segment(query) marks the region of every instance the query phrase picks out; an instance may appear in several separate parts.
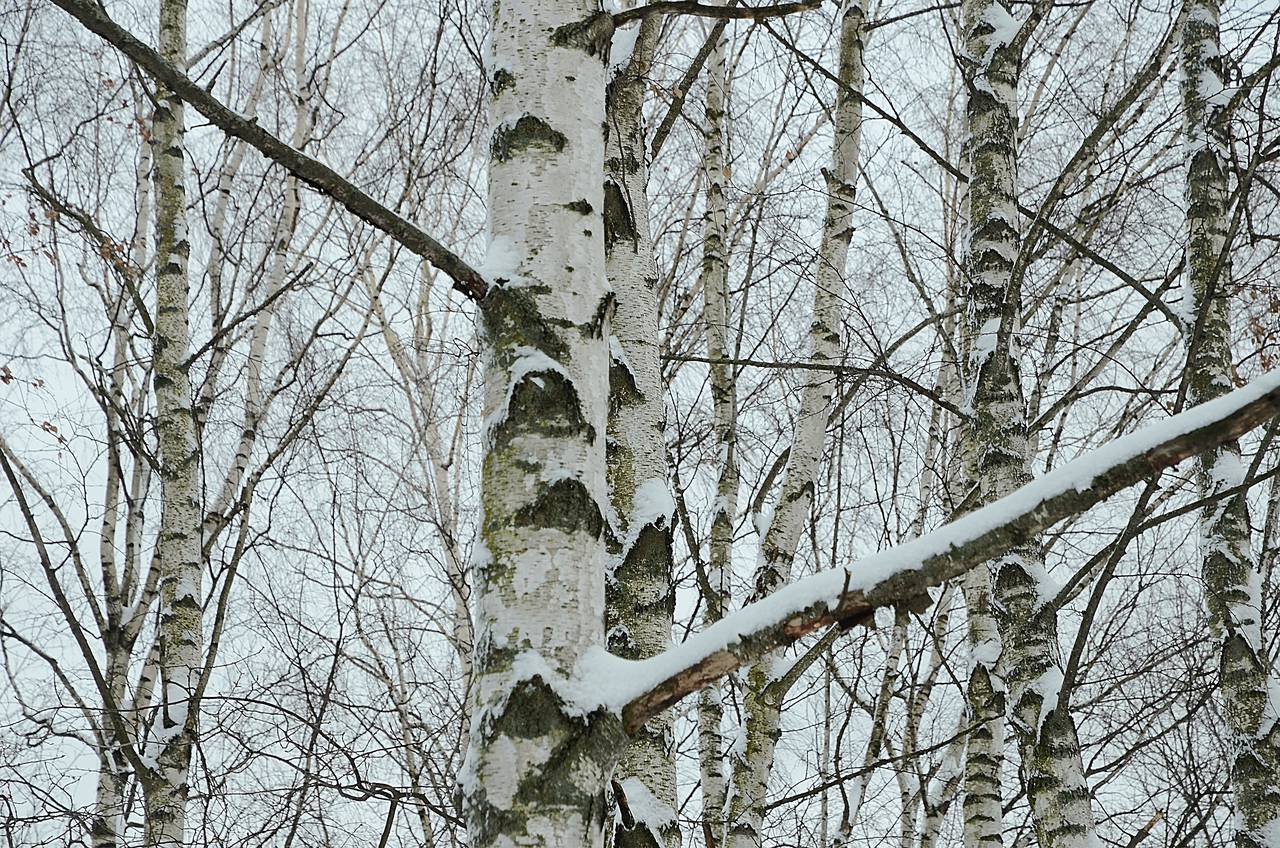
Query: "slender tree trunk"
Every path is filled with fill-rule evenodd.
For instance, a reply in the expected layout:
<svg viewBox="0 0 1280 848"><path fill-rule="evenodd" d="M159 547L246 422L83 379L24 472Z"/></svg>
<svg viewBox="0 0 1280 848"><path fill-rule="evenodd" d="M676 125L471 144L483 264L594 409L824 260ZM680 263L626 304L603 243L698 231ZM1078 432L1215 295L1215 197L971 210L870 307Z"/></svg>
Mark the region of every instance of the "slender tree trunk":
<svg viewBox="0 0 1280 848"><path fill-rule="evenodd" d="M813 317L810 332L810 354L816 362L838 361L841 355L845 269L851 237L861 126L865 10L860 2L848 2L842 17L831 170L825 172L828 200L816 272ZM774 513L762 540L761 565L756 578L755 599L766 597L790 580L797 544L808 519L816 485L836 376L834 372L815 369L807 372L785 477ZM774 655L752 665L747 676L745 724L746 750L734 763L727 835L730 848L757 848L761 843L768 788L781 721L781 705L787 691L774 680Z"/></svg>
<svg viewBox="0 0 1280 848"><path fill-rule="evenodd" d="M605 71L613 19L592 0L497 0L491 29L489 214L488 292L481 309L486 358L484 380L486 448L481 477L482 519L472 569L476 611L476 635L470 745L460 782L470 841L477 848L513 844L587 848L602 845L606 784L625 739L618 716L599 711L584 715L555 684L571 675L583 652L602 643L604 618L608 346L612 300L605 275L603 209Z"/></svg>
<svg viewBox="0 0 1280 848"><path fill-rule="evenodd" d="M129 322L135 311L127 293L121 290L115 303L109 307L112 328L113 364L110 379L112 403L105 408L108 439L108 460L99 548L99 559L103 577L103 594L108 618L108 632L103 634L105 659L104 680L115 704L124 705L134 635L128 632L129 587L124 584L117 549L126 444L121 429L120 410L127 409L129 404L125 381L129 350ZM99 771L95 795L95 814L90 828L92 848L116 848L120 842L130 770L115 743L110 721L105 715L99 729L106 746L99 753ZM145 142L140 146L135 176L138 211L130 252L130 268L139 269L146 265L147 230L150 224L152 161L150 145ZM125 561L123 572L127 581L130 565ZM133 497L140 498L142 493L134 488ZM126 520L126 535L131 522Z"/></svg>
<svg viewBox="0 0 1280 848"><path fill-rule="evenodd" d="M1214 502L1201 513L1202 572L1211 626L1220 643L1220 698L1233 749L1230 776L1236 811L1235 844L1240 848L1275 846L1280 836L1280 704L1274 703L1274 683L1261 635L1262 578L1251 549L1249 512L1244 492ZM1189 401L1195 405L1227 394L1233 385L1233 360L1230 346L1227 141L1229 93L1224 89L1217 0L1193 0L1182 32L1181 55L1184 147L1186 153L1187 237L1184 306L1187 311ZM1202 498L1242 483L1244 470L1238 442L1231 441L1198 457L1198 487Z"/></svg>
<svg viewBox="0 0 1280 848"><path fill-rule="evenodd" d="M611 653L634 660L654 656L670 647L675 598L672 583L672 539L674 504L671 494L665 447L665 393L660 364L656 269L646 193L648 178L643 113L646 80L657 36L657 18L651 17L632 27L639 29L629 61L625 61L608 87L603 211L607 276L617 300L612 324L608 440L608 471L610 499L609 563L613 578L607 583L608 647ZM672 714L669 710L652 719L632 737L615 776L627 806L613 843L621 848L673 848L679 844Z"/></svg>
<svg viewBox="0 0 1280 848"><path fill-rule="evenodd" d="M120 844L129 770L114 741L116 737L109 718L102 722L100 737L106 742L104 750L99 752L99 769L95 794L94 816L90 827L92 848L117 848ZM126 685L128 670L128 655L110 645L104 671L104 681L111 692L114 704L125 704Z"/></svg>
<svg viewBox="0 0 1280 848"><path fill-rule="evenodd" d="M160 577L159 666L161 681L158 719L152 729L153 769L143 779L147 813L144 840L146 846L181 846L184 840L185 806L189 791L190 758L196 732L197 712L191 708L201 670L202 644L202 576L197 451L190 382L186 361L189 354L189 286L187 276L189 250L186 219L183 103L171 92L160 88L153 124L154 153L156 305L154 324L154 377L162 502L157 552ZM158 44L162 56L177 66L186 63L186 0L161 0Z"/></svg>
<svg viewBox="0 0 1280 848"><path fill-rule="evenodd" d="M978 504L990 503L1030 481L1031 456L1018 346L1021 298L1013 273L1020 254L1017 201L1017 87L1021 61L1016 43L1018 27L1005 0L967 0L962 7L967 84L965 160L968 168L967 323L968 372L971 418L964 434L967 473L978 489ZM1019 546L990 565L990 585L984 569L972 572L964 582L974 654L969 693L972 716L983 724L973 735L966 785L966 845L999 843L999 732L994 731L1007 699L1023 764L1034 825L1042 848L1073 848L1095 844L1094 827L1074 723L1066 704L1057 704L1062 682L1055 612L1043 610L1044 557L1037 541Z"/></svg>
<svg viewBox="0 0 1280 848"><path fill-rule="evenodd" d="M713 411L713 430L719 463L708 550L703 622L707 627L723 618L729 601L734 524L737 515L740 478L737 461L737 405L734 367L723 360L729 356L728 331L731 314L728 285L728 261L725 251L726 222L724 142L724 116L728 86L726 59L727 41L722 30L707 59L708 87L704 109L703 173L706 189L702 227L703 243L701 282L704 298L704 325ZM724 684L718 681L699 692L698 709L699 754L703 809L703 831L708 848L721 844L724 839L724 821L728 784L725 768L728 751L724 734Z"/></svg>
<svg viewBox="0 0 1280 848"><path fill-rule="evenodd" d="M973 569L962 578L962 588L967 610L967 631L970 653L966 695L968 718L973 726L966 739L963 787L964 845L968 848L987 848L1002 845L1002 812L999 776L1003 759L1004 737L1004 693L995 668L999 655L1000 643L991 608L990 575L983 569Z"/></svg>

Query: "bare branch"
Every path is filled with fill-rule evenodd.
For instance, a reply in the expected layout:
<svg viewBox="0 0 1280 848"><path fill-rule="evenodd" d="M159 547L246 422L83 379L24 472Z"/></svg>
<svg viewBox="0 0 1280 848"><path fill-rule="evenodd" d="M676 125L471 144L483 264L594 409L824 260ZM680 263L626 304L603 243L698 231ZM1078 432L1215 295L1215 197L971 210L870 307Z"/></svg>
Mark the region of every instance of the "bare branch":
<svg viewBox="0 0 1280 848"><path fill-rule="evenodd" d="M256 118L244 117L228 107L107 16L104 10L89 0L52 0L55 4L119 51L197 110L222 131L251 145L266 157L338 203L362 220L380 230L451 278L455 289L472 300L481 301L489 287L481 274L462 259L411 222L383 205L325 164L290 146L257 124Z"/></svg>
<svg viewBox="0 0 1280 848"><path fill-rule="evenodd" d="M741 367L750 367L775 370L800 370L828 372L838 374L877 377L896 383L927 398L932 402L962 419L969 418L968 414L958 406L945 398L938 392L922 385L913 379L884 368L855 366L819 361L776 361L747 358L711 358L694 355L662 354L662 361L693 362L709 364L726 364Z"/></svg>

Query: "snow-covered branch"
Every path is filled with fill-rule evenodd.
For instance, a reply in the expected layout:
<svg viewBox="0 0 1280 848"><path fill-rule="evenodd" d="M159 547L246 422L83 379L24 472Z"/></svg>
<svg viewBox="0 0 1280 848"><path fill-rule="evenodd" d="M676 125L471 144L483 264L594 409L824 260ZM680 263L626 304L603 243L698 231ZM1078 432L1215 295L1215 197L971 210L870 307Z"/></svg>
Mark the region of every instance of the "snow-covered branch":
<svg viewBox="0 0 1280 848"><path fill-rule="evenodd" d="M657 657L637 662L612 657L601 649L583 658L581 688L621 712L628 731L642 726L646 720L691 693L766 653L831 624L846 626L869 621L877 607L920 602L927 591L1029 539L1058 521L1079 513L1131 485L1225 441L1237 438L1280 412L1280 373L1278 369L1234 392L1109 443L1063 465L1000 500L907 543L882 551L843 568L814 574L740 610Z"/></svg>

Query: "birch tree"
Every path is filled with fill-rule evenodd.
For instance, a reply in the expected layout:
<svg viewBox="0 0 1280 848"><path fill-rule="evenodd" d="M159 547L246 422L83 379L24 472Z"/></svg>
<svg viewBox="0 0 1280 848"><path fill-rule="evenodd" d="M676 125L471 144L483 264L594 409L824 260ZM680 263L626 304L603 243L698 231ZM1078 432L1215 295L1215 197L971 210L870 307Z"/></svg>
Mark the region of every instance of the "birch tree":
<svg viewBox="0 0 1280 848"><path fill-rule="evenodd" d="M470 838L477 847L519 842L548 846L601 844L605 811L604 788L624 739L618 718L582 712L555 684L570 676L585 652L600 642L604 610L605 518L608 512L604 442L607 427L608 347L614 305L604 276L604 81L613 21L595 3L549 0L530 4L496 3L492 20L490 192L488 206L490 242L486 268L492 282L482 307L486 352L484 403L489 449L482 474L483 515L473 577L476 596L475 700L468 760L462 782Z"/></svg>
<svg viewBox="0 0 1280 848"><path fill-rule="evenodd" d="M1018 204L1017 97L1023 44L1037 21L1038 9L1019 27L1006 4L979 0L962 6L967 83L967 246L966 385L971 416L965 431L966 468L982 503L1001 497L1029 480L1030 453L1019 346L1022 300L1014 272L1020 253ZM1002 814L999 781L1004 713L1008 709L1019 745L1039 844L1046 846L1092 845L1094 826L1077 734L1067 703L1059 703L1062 675L1058 659L1056 610L1042 608L1044 561L1038 542L1032 540L992 564L989 587L980 570L965 578L972 648L969 699L971 717L983 727L970 737L966 763L966 844L1001 843Z"/></svg>
<svg viewBox="0 0 1280 848"><path fill-rule="evenodd" d="M1219 666L1221 699L1231 744L1230 780L1237 812L1235 845L1252 848L1273 843L1280 835L1280 711L1272 661L1261 646L1262 579L1252 550L1249 511L1246 494L1223 495L1243 482L1244 470L1238 444L1227 442L1198 458L1198 487L1201 497L1214 499L1200 512L1202 571L1211 626L1220 642ZM1229 168L1226 161L1230 113L1219 30L1219 5L1215 2L1191 2L1182 31L1179 56L1186 183L1186 272L1183 295L1186 329L1188 402L1195 404L1224 395L1232 387L1234 369L1230 333L1232 227L1229 208Z"/></svg>
<svg viewBox="0 0 1280 848"><path fill-rule="evenodd" d="M707 70L707 88L703 110L701 171L705 193L702 226L703 242L699 282L703 295L703 320L712 407L714 444L717 459L716 480L705 571L703 623L709 626L722 619L731 601L732 556L740 483L737 437L738 403L734 366L729 362L732 313L728 278L727 233L725 139L725 114L730 86L727 65L727 37L723 29L711 31ZM725 735L725 687L718 680L700 691L698 704L699 768L701 779L703 831L708 846L725 844L729 797L728 773L729 741Z"/></svg>
<svg viewBox="0 0 1280 848"><path fill-rule="evenodd" d="M828 200L816 265L812 319L809 332L810 356L821 365L837 362L842 353L843 303L846 297L845 271L852 232L862 115L863 64L865 8L860 2L849 2L841 13L833 141L829 169L823 170ZM752 598L760 600L791 580L793 560L813 501L836 381L834 372L813 369L806 374L784 479L761 541L761 555ZM786 694L785 679L776 675L775 657L767 657L749 669L745 701L745 753L734 764L727 843L732 848L754 848L761 844L768 785L780 729L782 700Z"/></svg>
<svg viewBox="0 0 1280 848"><path fill-rule="evenodd" d="M159 463L163 502L156 555L159 570L160 614L158 629L160 691L154 772L141 776L147 803L145 843L158 846L183 846L191 756L198 720L197 698L202 661L203 625L201 548L195 425L192 413L191 386L185 363L190 351L189 295L187 273L190 245L187 234L183 103L173 91L162 91L154 117L155 252L157 265L154 352ZM159 43L161 56L173 64L185 63L187 51L187 9L184 0L165 0L160 7Z"/></svg>
<svg viewBox="0 0 1280 848"><path fill-rule="evenodd" d="M644 117L647 79L657 46L657 18L648 18L615 31L609 57L611 79L607 84L603 218L606 276L616 299L610 334L609 405L606 448L609 506L606 602L607 643L611 653L634 660L655 656L671 646L675 600L671 566L675 515L665 447L666 395L660 367L657 274L648 204L648 155ZM654 717L630 741L611 784L618 811L613 842L621 848L675 848L680 840L672 716L667 712Z"/></svg>
<svg viewBox="0 0 1280 848"><path fill-rule="evenodd" d="M1274 374L1176 414L1178 318L1164 298L1176 278L1159 190L1182 181L1168 146L1164 22L1094 6L1066 11L1037 42L1021 124L1011 106L1009 8L961 8L966 120L1000 137L969 144L971 231L959 238L950 224L962 175L950 155L945 32L930 31L928 4L874 11L866 91L835 91L868 114L859 196L867 224L854 245L858 297L827 302L853 330L825 351L797 325L795 296L828 206L797 188L826 156L817 81L839 82L815 57L826 24L804 4L654 4L607 10L585 0L498 3L488 26L465 5L439 9L440 30L403 39L413 8L320 3L320 34L314 78L343 81L335 95L268 73L263 103L305 101L316 144L222 92L230 71L166 58L92 2L54 0L197 113L186 155L234 220L248 192L206 167L197 139L229 141L279 204L246 239L279 244L286 229L303 228L332 300L316 323L278 312L260 349L256 297L240 315L209 308L242 348L188 341L196 362L287 361L280 380L299 384L286 431L307 430L287 455L235 432L251 415L219 415L220 398L256 392L247 378L195 379L197 449L228 424L229 467L268 504L239 496L201 529L256 552L255 580L238 599L217 595L233 633L209 627L226 663L210 679L242 684L205 702L187 831L201 844L334 842L458 844L465 817L469 843L594 844L618 842L669 845L689 826L695 741L702 741L704 843L724 842L715 770L727 756L723 714L697 728L679 705L692 696L732 714L734 685L768 669L768 691L747 693L752 707L793 690L771 735L734 777L757 788L733 797L760 842L810 842L836 822L805 822L804 787L767 791L818 763L824 789L848 792L835 838L942 844L954 833L959 754L971 736L945 606L966 575L991 604L992 682L1007 684L1011 726L1028 778L1062 776L1034 747L1057 733L1055 715L1078 722L1110 817L1098 826L1109 841L1217 839L1226 815L1195 614L1179 565L1178 519L1210 504L1166 468L1243 435L1239 494L1268 474L1274 432L1245 437L1280 407ZM62 533L39 471L19 461L34 415L6 449L5 548L53 571L77 532ZM727 586L748 558L734 536L744 488L757 512L782 465L776 448L795 440L784 485L803 509L775 508L777 567L804 574L730 612ZM483 413L468 418L469 345L436 347L414 298L449 306L444 286L477 318L485 378ZM965 435L976 499L919 470L948 460L946 419L1013 421L993 442ZM25 727L46 728L40 751L57 751L68 709L46 727L6 602L3 668L21 684ZM1037 580L1029 622L1016 621L986 563L1037 574L1028 551L1069 574L1062 588ZM1031 780L1031 821L1042 844L1078 838L1070 823L1060 789ZM257 255L270 289L292 289L290 264L237 245L238 227L213 223L229 280ZM817 678L826 677L841 725L821 757L803 747ZM1023 801L993 784L986 830L1031 842ZM467 146L468 118L434 98L445 89L489 103L489 143ZM952 322L966 324L972 397L951 394ZM272 9L252 9L196 56L241 49ZM957 322L943 280L963 253L975 319ZM471 737L457 812L445 800L463 711ZM725 82L700 111L685 104L705 60ZM701 562L696 511L710 512L718 573ZM895 627L871 640L837 638L892 608ZM1060 663L1053 628L1062 609L1082 624ZM786 374L798 374L805 417L791 434ZM712 200L701 244L696 170L707 167ZM467 581L460 579L464 534L474 510L480 527ZM795 337L800 354L771 362L774 340ZM717 18L709 42L679 14ZM207 581L230 576L206 541ZM1140 481L1144 488L1082 518L1091 506ZM399 56L451 56L406 73ZM1040 357L1019 353L1018 337L1045 339ZM664 443L672 443L681 482L668 482ZM441 144L445 165L433 171L419 153ZM701 403L702 371L706 364L718 396ZM457 516L431 494L443 477ZM775 659L790 648L803 659L784 671ZM0 370L7 399L27 390ZM42 279L6 256L15 279ZM473 456L483 496L468 498ZM39 769L0 762L0 777ZM470 661L468 709L458 674ZM850 178L832 193L852 205ZM1241 374L1266 370L1251 352ZM662 427L664 393L677 421ZM457 611L471 601L474 634ZM189 325L206 314L188 297ZM294 359L295 346L331 357Z"/></svg>

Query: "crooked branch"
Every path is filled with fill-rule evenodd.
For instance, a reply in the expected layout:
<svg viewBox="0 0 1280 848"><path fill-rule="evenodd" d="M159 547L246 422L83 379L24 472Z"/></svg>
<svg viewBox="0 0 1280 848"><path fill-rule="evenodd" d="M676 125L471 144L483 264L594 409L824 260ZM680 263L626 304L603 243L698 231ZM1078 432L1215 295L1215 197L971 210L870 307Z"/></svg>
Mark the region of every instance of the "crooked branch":
<svg viewBox="0 0 1280 848"><path fill-rule="evenodd" d="M407 219L383 205L325 164L292 147L259 125L255 119L238 114L110 18L102 8L90 0L51 0L59 7L120 52L194 108L226 134L242 140L310 186L325 194L362 220L380 230L448 276L456 290L474 300L481 300L487 292L487 283L480 273L458 256Z"/></svg>

